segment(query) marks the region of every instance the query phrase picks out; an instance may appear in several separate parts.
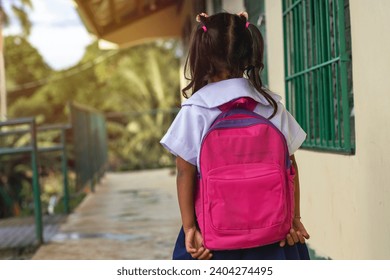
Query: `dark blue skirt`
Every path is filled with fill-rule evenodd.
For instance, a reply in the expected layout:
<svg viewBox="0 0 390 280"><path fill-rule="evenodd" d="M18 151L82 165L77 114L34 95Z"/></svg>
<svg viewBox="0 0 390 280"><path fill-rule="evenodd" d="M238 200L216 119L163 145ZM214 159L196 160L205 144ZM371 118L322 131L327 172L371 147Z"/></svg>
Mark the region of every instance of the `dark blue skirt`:
<svg viewBox="0 0 390 280"><path fill-rule="evenodd" d="M310 259L308 251L306 244L298 243L292 246L286 245L284 247L280 247L278 243L268 245L249 249L231 250L213 251L213 258L211 259L218 260L308 260ZM189 253L187 253L185 246L185 237L184 233L183 228L181 228L175 246L173 253L173 260L194 260Z"/></svg>

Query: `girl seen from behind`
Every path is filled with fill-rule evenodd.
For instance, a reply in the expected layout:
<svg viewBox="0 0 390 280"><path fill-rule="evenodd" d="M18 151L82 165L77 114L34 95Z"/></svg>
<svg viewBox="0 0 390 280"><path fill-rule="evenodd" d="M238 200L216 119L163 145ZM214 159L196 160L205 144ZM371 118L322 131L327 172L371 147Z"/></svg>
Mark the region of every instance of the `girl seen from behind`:
<svg viewBox="0 0 390 280"><path fill-rule="evenodd" d="M263 41L260 31L253 25L248 22L246 13L237 14L221 13L210 16L203 13L197 16L198 25L193 32L185 68L185 73L189 74L189 84L183 90L183 95L187 98L173 123L161 141L162 145L177 157L176 161L177 169L177 191L183 227L179 233L173 253L173 259L309 259L308 251L304 241L310 236L301 222L299 202L299 179L294 154L304 141L306 134L292 116L286 110L282 104L280 96L264 88L259 74L263 68ZM221 108L238 100L248 100L253 106L253 112L269 120L284 136L290 158L296 174L292 184L295 189L293 200L295 204L290 222L291 226L280 239L269 244L261 244L249 247L245 245L241 248L222 248L214 249L206 248L203 236L198 223L198 218L195 211L195 197L199 187L198 180L198 175L200 168L199 156L202 142L212 124L221 113ZM261 205L250 211L262 211ZM223 154L216 154L215 157L223 157Z"/></svg>

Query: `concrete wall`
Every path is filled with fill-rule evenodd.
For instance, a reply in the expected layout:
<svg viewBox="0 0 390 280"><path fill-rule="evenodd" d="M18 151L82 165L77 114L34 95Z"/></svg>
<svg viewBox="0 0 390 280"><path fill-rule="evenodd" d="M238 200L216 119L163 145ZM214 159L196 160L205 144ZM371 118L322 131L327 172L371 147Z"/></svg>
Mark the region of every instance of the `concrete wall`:
<svg viewBox="0 0 390 280"><path fill-rule="evenodd" d="M386 0L369 1L365 0L350 0L353 68L353 87L354 91L356 138L356 155L348 156L299 150L296 155L300 171L301 189L301 211L304 223L312 236L308 244L319 253L335 259L390 259L390 94L389 72L390 60L390 34L388 27L390 23L390 1ZM271 89L284 95L284 75L282 17L281 1L266 0L266 12L267 20L269 83Z"/></svg>
<svg viewBox="0 0 390 280"><path fill-rule="evenodd" d="M242 0L222 0L222 10L231 13L238 13L244 11L245 11L244 1ZM206 0L206 10L209 15L215 14L216 13L221 11L215 11L214 8L213 1L211 0Z"/></svg>
<svg viewBox="0 0 390 280"><path fill-rule="evenodd" d="M243 0L239 1L235 0L223 0L222 3L222 7L224 11L231 13L239 13L243 11L245 11L244 2Z"/></svg>

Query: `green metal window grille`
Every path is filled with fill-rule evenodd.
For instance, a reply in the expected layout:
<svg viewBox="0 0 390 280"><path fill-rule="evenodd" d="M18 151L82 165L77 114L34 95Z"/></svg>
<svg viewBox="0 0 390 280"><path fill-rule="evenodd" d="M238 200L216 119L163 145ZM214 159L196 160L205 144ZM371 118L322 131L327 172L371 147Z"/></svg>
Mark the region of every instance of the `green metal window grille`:
<svg viewBox="0 0 390 280"><path fill-rule="evenodd" d="M307 134L303 148L330 151L349 154L354 153L355 145L352 74L351 44L349 10L349 0L282 0L283 10L285 69L286 97L286 107L295 117Z"/></svg>
<svg viewBox="0 0 390 280"><path fill-rule="evenodd" d="M215 13L222 12L222 0L213 0L213 12Z"/></svg>

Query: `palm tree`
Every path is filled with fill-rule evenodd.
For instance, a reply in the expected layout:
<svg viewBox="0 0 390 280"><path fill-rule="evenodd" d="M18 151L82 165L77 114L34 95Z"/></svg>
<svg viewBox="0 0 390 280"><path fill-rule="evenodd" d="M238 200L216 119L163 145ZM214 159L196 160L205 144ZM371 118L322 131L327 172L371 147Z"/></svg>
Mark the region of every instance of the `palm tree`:
<svg viewBox="0 0 390 280"><path fill-rule="evenodd" d="M7 113L7 107L5 77L4 59L3 52L3 36L2 31L3 25L9 24L9 17L4 8L3 2L4 1L0 0L0 120L5 120ZM26 7L33 8L31 0L11 0L11 9L13 13L21 24L22 32L22 37L27 37L30 33L32 24L28 17L26 10Z"/></svg>
<svg viewBox="0 0 390 280"><path fill-rule="evenodd" d="M174 54L165 51L153 44L130 48L128 52L124 50L118 63L115 67L116 73L110 78L107 92L110 92L110 112L108 115L107 127L110 139L110 150L116 163L126 169L135 169L154 168L171 164L172 158L162 147L159 142L171 123L176 112L173 108L180 104L179 71L179 60L174 58Z"/></svg>

